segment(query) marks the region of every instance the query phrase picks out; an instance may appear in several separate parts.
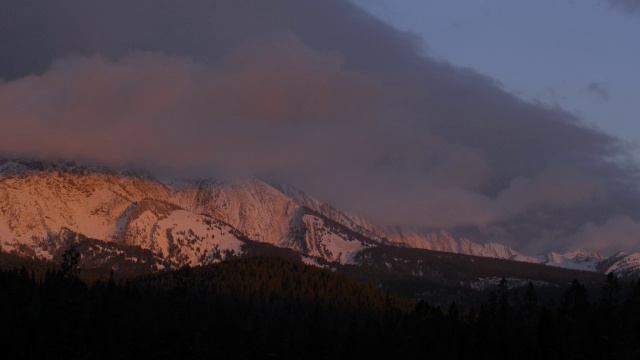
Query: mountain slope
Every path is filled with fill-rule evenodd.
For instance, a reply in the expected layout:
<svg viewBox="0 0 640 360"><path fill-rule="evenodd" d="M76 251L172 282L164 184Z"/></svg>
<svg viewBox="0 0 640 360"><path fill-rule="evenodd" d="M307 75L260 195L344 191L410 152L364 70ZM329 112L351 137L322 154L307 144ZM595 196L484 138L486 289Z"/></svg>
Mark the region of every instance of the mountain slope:
<svg viewBox="0 0 640 360"><path fill-rule="evenodd" d="M0 244L10 247L18 243L27 243L32 240L46 237L50 233L57 233L60 229L65 227L81 233L89 237L108 240L117 240L119 235L119 219L126 214L131 205L147 198L167 198L170 194L170 190L159 182L134 176L127 176L106 172L88 171L79 173L72 168L59 169L51 166L42 171L32 171L23 164L11 164L5 163L3 169L10 168L11 172L3 173L0 179Z"/></svg>
<svg viewBox="0 0 640 360"><path fill-rule="evenodd" d="M303 201L296 201L273 187L257 179L232 183L224 183L211 180L200 181L191 186L169 187L150 177L142 177L131 174L120 174L104 169L83 168L71 163L56 163L3 161L0 177L0 249L51 259L54 255L46 245L48 239L59 234L63 229L94 239L136 246L149 250L176 265L185 264L195 265L222 259L227 252L240 253L244 238L296 250L302 254L328 261L346 262L356 252L376 242L326 216L322 212L343 223L347 223L348 217L308 197Z"/></svg>
<svg viewBox="0 0 640 360"><path fill-rule="evenodd" d="M52 245L52 239L72 239L65 234L71 233L99 241L144 249L159 259L158 267L205 264L240 254L248 241L255 241L293 250L312 262L353 264L361 251L386 245L527 262L594 271L614 271L626 275L640 272L640 266L631 255L602 260L600 255L578 252L561 255L552 253L540 259L525 256L504 245L493 243L479 244L465 238L456 238L444 230L436 233L424 233L396 228L383 229L361 217L347 214L288 185L270 185L257 179L234 182L222 182L209 179L187 182L177 185L165 185L146 173L115 171L101 167L81 165L71 162L54 162L11 160L0 160L0 250L48 259L52 259L63 244Z"/></svg>
<svg viewBox="0 0 640 360"><path fill-rule="evenodd" d="M577 250L577 251L560 254L552 252L544 256L539 259L541 263L551 266L573 269L591 271L597 271L597 264L605 258L600 254L601 253L583 250Z"/></svg>
<svg viewBox="0 0 640 360"><path fill-rule="evenodd" d="M494 258L526 262L537 263L537 259L523 255L504 245L494 243L482 244L474 243L465 238L455 239L449 232L442 230L438 233L423 233L408 231L404 231L398 228L394 228L389 237L397 244L407 247L445 252L460 254Z"/></svg>
<svg viewBox="0 0 640 360"><path fill-rule="evenodd" d="M634 253L628 254L623 252L619 252L608 258L599 261L595 266L597 271L604 273L608 273L612 272L618 276L631 278L640 276L640 253Z"/></svg>

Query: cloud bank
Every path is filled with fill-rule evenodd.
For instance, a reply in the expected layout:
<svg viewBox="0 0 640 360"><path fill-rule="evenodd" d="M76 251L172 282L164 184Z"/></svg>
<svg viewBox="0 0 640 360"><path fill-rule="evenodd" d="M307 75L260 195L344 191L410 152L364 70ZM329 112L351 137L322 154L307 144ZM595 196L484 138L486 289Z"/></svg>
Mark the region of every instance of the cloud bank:
<svg viewBox="0 0 640 360"><path fill-rule="evenodd" d="M288 182L343 209L364 214L385 225L400 225L423 229L446 228L481 239L501 241L532 253L586 246L604 251L638 249L638 171L625 142L585 124L566 110L523 101L503 90L493 79L421 54L421 45L414 36L395 30L346 1L149 1L90 2L74 0L28 2L8 0L8 12L0 13L0 40L13 56L0 58L0 151L8 155L70 158L116 165L145 165L158 173L178 176L259 177ZM603 234L620 229L620 240L613 241Z"/></svg>

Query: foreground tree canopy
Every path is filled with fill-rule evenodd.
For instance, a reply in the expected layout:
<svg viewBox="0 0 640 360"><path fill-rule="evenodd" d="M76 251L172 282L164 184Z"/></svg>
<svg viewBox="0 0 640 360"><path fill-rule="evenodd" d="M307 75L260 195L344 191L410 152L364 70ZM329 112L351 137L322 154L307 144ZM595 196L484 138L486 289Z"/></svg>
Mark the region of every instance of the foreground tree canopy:
<svg viewBox="0 0 640 360"><path fill-rule="evenodd" d="M271 257L255 257L207 266L153 274L125 281L116 281L113 277L88 284L62 270L50 270L40 277L26 268L0 271L0 346L9 358L232 358L367 358L382 356L398 358L496 358L500 359L577 358L636 358L640 351L640 281L623 286L610 274L599 293L589 296L586 286L575 280L558 299L541 300L532 283L522 292L509 289L505 279L477 308L454 303L444 308L401 298L371 286L361 284L345 276L290 260Z"/></svg>

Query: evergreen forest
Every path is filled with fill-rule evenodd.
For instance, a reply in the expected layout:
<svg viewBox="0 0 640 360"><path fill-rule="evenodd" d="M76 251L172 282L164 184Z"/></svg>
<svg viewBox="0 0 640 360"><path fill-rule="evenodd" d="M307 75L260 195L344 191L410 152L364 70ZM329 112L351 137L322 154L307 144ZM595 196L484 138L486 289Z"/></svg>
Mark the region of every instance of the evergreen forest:
<svg viewBox="0 0 640 360"><path fill-rule="evenodd" d="M0 270L0 352L4 359L309 359L369 359L374 358L421 359L640 359L640 281L622 282L611 274L595 293L577 280L567 285L557 297L541 297L532 282L525 289L513 290L504 279L494 290L484 294L478 305L452 302L446 306L430 305L428 299L407 299L370 285L360 283L345 275L280 257L262 256L239 259L200 267L188 267L124 279L114 276L89 282L80 279L76 253L67 253L61 266L37 272L25 266Z"/></svg>

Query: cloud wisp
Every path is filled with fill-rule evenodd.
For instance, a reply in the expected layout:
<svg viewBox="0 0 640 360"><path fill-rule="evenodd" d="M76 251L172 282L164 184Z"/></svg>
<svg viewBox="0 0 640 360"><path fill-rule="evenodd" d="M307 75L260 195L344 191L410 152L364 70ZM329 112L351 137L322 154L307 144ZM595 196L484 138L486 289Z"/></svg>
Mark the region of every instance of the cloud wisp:
<svg viewBox="0 0 640 360"><path fill-rule="evenodd" d="M21 2L9 0L12 16L0 15L4 28L0 39L16 57L0 60L0 114L1 152L14 155L82 159L115 165L144 164L153 170L178 176L259 177L289 182L341 208L366 215L383 224L428 228L470 229L479 238L500 235L502 241L529 251L559 250L580 245L575 236L584 236L586 245L605 250L619 245L629 250L638 245L626 238L609 246L597 229L633 223L640 209L635 183L638 179L637 167L628 159L628 146L617 138L583 124L580 119L564 110L522 101L485 76L421 54L421 46L413 36L395 30L346 1L281 0L267 3L260 1L115 1L109 6L77 0L63 0L54 9L45 1ZM51 42L31 41L33 37L47 37ZM29 29L30 38L19 31Z"/></svg>
<svg viewBox="0 0 640 360"><path fill-rule="evenodd" d="M610 97L610 93L608 83L598 82L591 82L586 85L586 90L590 93L594 95L598 100L604 101L608 101Z"/></svg>
<svg viewBox="0 0 640 360"><path fill-rule="evenodd" d="M611 7L616 8L620 8L626 12L628 13L635 14L639 14L640 12L640 0L608 0L609 3Z"/></svg>

